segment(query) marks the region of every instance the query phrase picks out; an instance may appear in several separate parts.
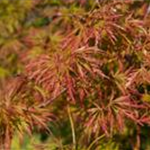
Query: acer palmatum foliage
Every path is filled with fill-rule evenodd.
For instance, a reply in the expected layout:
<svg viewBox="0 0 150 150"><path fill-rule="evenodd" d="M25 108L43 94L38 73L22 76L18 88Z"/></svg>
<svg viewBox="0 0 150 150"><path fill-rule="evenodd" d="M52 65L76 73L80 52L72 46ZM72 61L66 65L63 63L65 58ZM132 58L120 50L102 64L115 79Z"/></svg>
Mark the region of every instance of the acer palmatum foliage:
<svg viewBox="0 0 150 150"><path fill-rule="evenodd" d="M41 98L39 92L35 90L33 86L30 85L33 83L28 82L24 76L19 76L12 80L9 80L7 84L4 88L0 90L0 129L1 127L0 134L0 143L1 149L7 149L7 150L11 149L11 142L15 133L17 132L17 134L22 141L25 132L31 135L32 131L33 129L34 131L34 126L38 127L39 128L44 128L48 130L47 126L47 122L51 121L51 119L53 116L48 109L38 107Z"/></svg>
<svg viewBox="0 0 150 150"><path fill-rule="evenodd" d="M122 131L125 125L126 120L130 120L136 124L143 125L143 123L150 123L149 121L143 122L141 118L149 113L149 105L142 101L142 95L139 91L138 85L139 86L143 84L146 85L150 83L150 76L148 67L149 47L149 31L147 27L146 15L146 7L144 4L140 13L132 11L132 1L111 1L107 3L97 5L96 8L87 12L85 11L69 14L63 14L64 11L60 9L60 16L59 14L50 26L50 30L54 35L58 34L61 38L57 41L55 47L50 46L53 40L50 40L42 53L29 60L26 65L26 73L29 78L34 80L36 84L40 85L49 92L49 96L54 100L56 96L66 93L66 103L72 102L86 108L86 123L84 127L91 128L92 132L97 133L103 131L107 136L116 130ZM61 27L59 31L54 31L53 29L56 25Z"/></svg>
<svg viewBox="0 0 150 150"><path fill-rule="evenodd" d="M50 8L52 2L44 1L39 1L29 4L31 11L27 16L26 20L24 21L25 25L21 28L14 26L18 33L13 38L20 37L2 46L1 53L2 61L11 54L10 48L15 53L22 64L21 71L24 75L27 81L21 85L21 81L17 81L8 93L4 93L1 101L5 103L9 102L14 109L14 114L18 114L18 109L22 112L19 112L23 122L27 123L31 121L30 129L35 122L40 125L44 122L43 126L47 127L45 123L48 123L50 108L57 115L60 122L65 122L67 117L69 116L72 132L72 136L73 148L79 143L85 145L81 148L87 149L91 141L103 134L108 138L118 133L123 133L129 124L138 128L146 124L150 125L150 90L149 86L150 82L150 38L148 6L147 3L131 1L127 0L123 1L116 0L95 2L87 1L80 1L76 2L72 1L61 1L61 6L56 7L54 3ZM34 116L32 122L27 114L25 118L23 110L30 105L32 111L28 110ZM10 117L3 117L1 121L5 123L5 118L8 118L11 124L15 124ZM73 107L73 111L68 111L69 107ZM83 135L80 135L79 129L83 131ZM39 112L37 117L33 114L37 112ZM32 22L37 16L43 19L39 18ZM21 91L17 89L19 83ZM76 132L74 127L79 127ZM6 128L2 133L7 133ZM3 66L7 66L6 60ZM11 61L7 61L9 67ZM139 146L137 141L137 148ZM15 97L16 101L13 100Z"/></svg>

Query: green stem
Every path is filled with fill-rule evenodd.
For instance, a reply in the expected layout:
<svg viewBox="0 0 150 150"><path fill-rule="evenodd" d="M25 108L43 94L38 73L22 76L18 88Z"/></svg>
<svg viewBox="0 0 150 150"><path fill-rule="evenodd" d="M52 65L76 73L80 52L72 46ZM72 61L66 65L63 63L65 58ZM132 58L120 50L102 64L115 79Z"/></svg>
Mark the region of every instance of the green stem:
<svg viewBox="0 0 150 150"><path fill-rule="evenodd" d="M95 139L89 146L87 150L90 150L95 143L104 137L106 136L104 134L100 136Z"/></svg>
<svg viewBox="0 0 150 150"><path fill-rule="evenodd" d="M72 132L72 139L73 145L73 149L76 150L76 140L75 129L73 119L71 114L71 110L69 106L70 105L67 106L68 114L69 118Z"/></svg>

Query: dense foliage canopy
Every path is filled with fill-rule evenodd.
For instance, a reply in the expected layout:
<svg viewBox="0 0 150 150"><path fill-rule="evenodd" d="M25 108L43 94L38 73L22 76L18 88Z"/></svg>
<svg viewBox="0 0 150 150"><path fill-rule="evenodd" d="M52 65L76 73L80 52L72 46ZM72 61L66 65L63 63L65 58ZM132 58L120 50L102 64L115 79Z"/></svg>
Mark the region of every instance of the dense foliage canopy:
<svg viewBox="0 0 150 150"><path fill-rule="evenodd" d="M149 141L150 109L150 20L148 2L143 1L125 0L106 0L102 1L84 0L0 0L0 149L5 150L13 149L60 150L150 150L150 145Z"/></svg>

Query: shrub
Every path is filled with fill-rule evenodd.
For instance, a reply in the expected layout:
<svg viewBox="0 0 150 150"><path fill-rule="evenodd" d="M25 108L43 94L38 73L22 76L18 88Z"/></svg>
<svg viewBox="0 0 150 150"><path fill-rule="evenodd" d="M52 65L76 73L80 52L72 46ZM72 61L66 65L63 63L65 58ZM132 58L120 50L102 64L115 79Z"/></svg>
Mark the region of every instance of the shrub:
<svg viewBox="0 0 150 150"><path fill-rule="evenodd" d="M3 61L1 67L4 75L1 78L1 84L5 85L1 95L1 105L0 128L1 142L6 150L10 148L10 143L6 144L1 138L11 141L16 131L22 132L27 130L30 134L30 129L34 129L34 124L41 127L49 128L53 134L54 138L51 137L46 141L52 144L47 149L117 149L140 149L145 146L140 143L143 126L150 124L149 108L150 96L150 70L149 52L150 48L149 39L149 22L148 5L146 2L132 1L127 0L121 1L114 0L101 2L85 1L57 1L27 1L25 6L22 1L14 1L10 6L9 1L3 0L0 5L5 5L10 7L6 16L3 14L4 21L13 15L18 25L9 23L7 26L2 26L2 32L6 31L6 37L2 35L0 54L6 54L1 57ZM16 74L20 73L19 77L15 77L10 82L8 78ZM65 133L60 130L65 130L65 126L70 130ZM131 143L123 147L123 141ZM16 4L20 8L23 4L23 9L15 9ZM14 69L11 68L14 61L16 61ZM56 122L58 127L51 125ZM15 13L19 10L21 14ZM50 128L48 124L50 120ZM62 141L57 139L62 138Z"/></svg>

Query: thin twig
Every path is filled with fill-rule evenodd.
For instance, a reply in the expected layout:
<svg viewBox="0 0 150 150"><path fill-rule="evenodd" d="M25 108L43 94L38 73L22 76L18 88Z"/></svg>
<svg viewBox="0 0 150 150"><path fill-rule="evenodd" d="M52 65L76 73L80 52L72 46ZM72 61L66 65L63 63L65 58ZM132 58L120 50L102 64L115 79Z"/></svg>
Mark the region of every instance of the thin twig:
<svg viewBox="0 0 150 150"><path fill-rule="evenodd" d="M68 89L66 88L64 88L59 94L54 97L47 100L46 101L46 102L39 105L38 107L41 108L48 106L50 104L62 94Z"/></svg>
<svg viewBox="0 0 150 150"><path fill-rule="evenodd" d="M76 140L75 129L73 119L71 113L70 106L68 105L67 107L69 119L70 121L72 133L72 138L73 146L73 150L76 150Z"/></svg>
<svg viewBox="0 0 150 150"><path fill-rule="evenodd" d="M91 150L91 149L96 142L100 140L104 137L105 137L105 134L104 134L100 136L93 141L89 146L87 150Z"/></svg>

